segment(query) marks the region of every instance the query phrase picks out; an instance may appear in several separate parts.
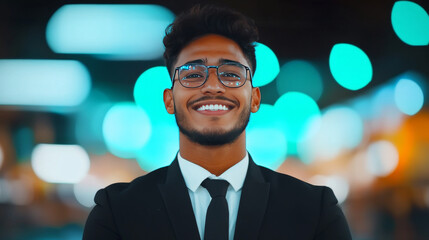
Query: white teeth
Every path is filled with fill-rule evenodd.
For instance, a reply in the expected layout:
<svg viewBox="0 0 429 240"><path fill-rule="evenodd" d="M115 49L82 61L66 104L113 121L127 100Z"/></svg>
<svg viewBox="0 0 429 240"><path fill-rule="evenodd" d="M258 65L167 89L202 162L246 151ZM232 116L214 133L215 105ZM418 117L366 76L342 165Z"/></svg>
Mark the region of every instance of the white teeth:
<svg viewBox="0 0 429 240"><path fill-rule="evenodd" d="M206 110L213 111L225 110L229 110L227 106L223 105L215 104L212 104L208 105L203 105L198 108L197 111L202 111Z"/></svg>

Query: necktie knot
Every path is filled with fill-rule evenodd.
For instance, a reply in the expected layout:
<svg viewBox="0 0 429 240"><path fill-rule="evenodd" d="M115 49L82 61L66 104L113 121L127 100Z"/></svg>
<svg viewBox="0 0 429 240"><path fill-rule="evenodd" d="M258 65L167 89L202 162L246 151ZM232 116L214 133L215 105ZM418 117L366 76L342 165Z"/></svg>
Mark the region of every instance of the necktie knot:
<svg viewBox="0 0 429 240"><path fill-rule="evenodd" d="M225 180L216 180L207 178L207 179L204 180L201 185L208 190L209 193L212 198L221 197L225 197L229 183Z"/></svg>

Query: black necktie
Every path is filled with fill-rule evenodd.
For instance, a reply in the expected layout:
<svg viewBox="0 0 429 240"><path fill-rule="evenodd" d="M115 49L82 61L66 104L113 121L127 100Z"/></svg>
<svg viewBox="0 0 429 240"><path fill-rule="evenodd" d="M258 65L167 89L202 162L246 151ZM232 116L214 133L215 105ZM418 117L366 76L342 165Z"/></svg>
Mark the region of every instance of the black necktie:
<svg viewBox="0 0 429 240"><path fill-rule="evenodd" d="M201 185L208 190L209 193L212 198L207 210L206 220L205 227L204 240L228 240L229 232L229 217L228 204L225 197L227 189L229 185L228 181L222 180L213 180L208 178L203 181Z"/></svg>

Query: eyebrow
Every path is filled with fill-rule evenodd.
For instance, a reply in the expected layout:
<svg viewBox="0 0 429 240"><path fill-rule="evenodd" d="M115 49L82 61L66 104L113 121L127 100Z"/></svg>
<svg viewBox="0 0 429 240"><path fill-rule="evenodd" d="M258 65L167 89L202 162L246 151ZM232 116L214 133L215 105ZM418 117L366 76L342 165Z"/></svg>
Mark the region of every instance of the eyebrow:
<svg viewBox="0 0 429 240"><path fill-rule="evenodd" d="M205 64L207 61L207 59L198 59L190 61L189 61L184 64L184 65L191 64L200 64L205 65Z"/></svg>
<svg viewBox="0 0 429 240"><path fill-rule="evenodd" d="M222 58L219 60L219 64L232 63L234 63L243 64L239 62L234 60L226 59Z"/></svg>
<svg viewBox="0 0 429 240"><path fill-rule="evenodd" d="M184 65L191 64L197 64L206 65L207 61L207 58L203 59L198 59L186 62ZM220 58L218 62L219 66L221 64L230 63L234 63L243 64L237 61L228 59Z"/></svg>

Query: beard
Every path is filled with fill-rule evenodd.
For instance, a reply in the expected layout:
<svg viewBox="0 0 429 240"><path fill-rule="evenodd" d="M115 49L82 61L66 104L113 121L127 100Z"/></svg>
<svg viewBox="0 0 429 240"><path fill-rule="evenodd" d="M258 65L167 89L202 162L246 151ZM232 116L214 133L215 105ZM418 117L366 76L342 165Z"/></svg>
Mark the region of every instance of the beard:
<svg viewBox="0 0 429 240"><path fill-rule="evenodd" d="M245 108L240 114L239 118L237 122L231 130L211 129L204 129L201 131L199 131L194 128L192 128L183 115L179 110L178 112L174 104L176 122L178 126L180 132L186 136L193 142L206 146L219 146L229 144L233 142L242 134L246 127L249 121L250 115L250 105Z"/></svg>

